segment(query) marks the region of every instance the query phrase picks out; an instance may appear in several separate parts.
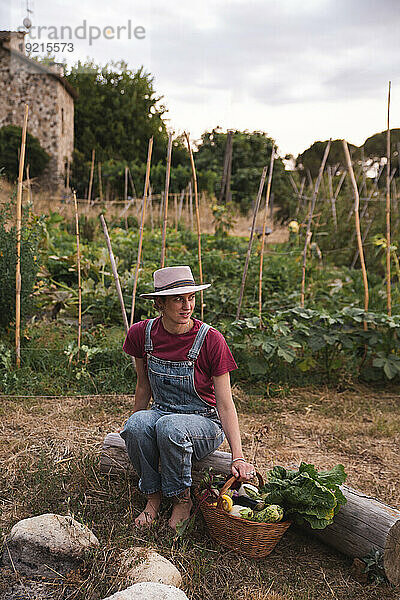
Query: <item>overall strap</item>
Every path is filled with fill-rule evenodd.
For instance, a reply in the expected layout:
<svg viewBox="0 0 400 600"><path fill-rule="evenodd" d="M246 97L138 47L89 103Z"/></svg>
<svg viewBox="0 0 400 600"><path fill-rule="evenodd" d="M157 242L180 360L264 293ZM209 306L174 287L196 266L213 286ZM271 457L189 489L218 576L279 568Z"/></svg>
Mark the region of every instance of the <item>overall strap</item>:
<svg viewBox="0 0 400 600"><path fill-rule="evenodd" d="M145 345L144 349L145 353L151 352L153 349L153 344L151 338L151 330L155 319L150 319L147 324L146 326L145 333Z"/></svg>
<svg viewBox="0 0 400 600"><path fill-rule="evenodd" d="M196 361L198 357L205 338L211 326L203 322L197 334L193 344L188 354L188 359Z"/></svg>

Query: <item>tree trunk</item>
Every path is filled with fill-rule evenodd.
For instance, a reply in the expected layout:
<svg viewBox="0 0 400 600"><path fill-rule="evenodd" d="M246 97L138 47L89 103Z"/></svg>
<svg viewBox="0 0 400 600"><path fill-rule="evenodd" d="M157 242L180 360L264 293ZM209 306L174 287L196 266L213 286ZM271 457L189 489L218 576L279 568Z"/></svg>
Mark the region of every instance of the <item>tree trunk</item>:
<svg viewBox="0 0 400 600"><path fill-rule="evenodd" d="M370 496L346 486L340 486L348 502L335 517L335 522L323 530L306 530L316 536L323 542L332 546L348 556L362 558L374 550L379 550L383 553L385 573L390 582L396 585L400 584L400 511ZM105 437L100 462L100 471L106 474L117 475L126 472L134 473L133 468L127 454L124 440L116 433L110 433ZM201 461L193 461L193 480L195 484L199 482L203 470L211 466L215 471L226 475L230 474L231 454L220 451L216 451Z"/></svg>

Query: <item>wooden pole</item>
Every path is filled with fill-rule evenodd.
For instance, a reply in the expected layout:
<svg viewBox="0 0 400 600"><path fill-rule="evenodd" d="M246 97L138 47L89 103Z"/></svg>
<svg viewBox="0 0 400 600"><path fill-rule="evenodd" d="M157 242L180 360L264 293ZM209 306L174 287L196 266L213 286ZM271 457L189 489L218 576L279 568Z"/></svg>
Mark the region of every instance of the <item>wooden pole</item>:
<svg viewBox="0 0 400 600"><path fill-rule="evenodd" d="M141 222L139 234L139 242L136 267L134 278L134 282L132 296L132 303L131 310L130 325L132 326L134 318L135 301L139 270L140 266L143 238L144 222L145 224L146 206L147 196L149 187L150 177L150 171L151 159L153 144L153 137L151 137L149 141L148 148L147 163L143 198L142 203L142 207Z"/></svg>
<svg viewBox="0 0 400 600"><path fill-rule="evenodd" d="M80 251L79 221L78 209L77 202L76 193L74 190L73 194L75 214L76 233L77 247L77 261L78 283L78 344L78 357L79 359L79 354L81 342L82 315L82 299L81 276Z"/></svg>
<svg viewBox="0 0 400 600"><path fill-rule="evenodd" d="M248 266L251 253L252 243L253 239L256 220L257 215L265 182L267 171L267 165L263 169L261 177L257 196L254 208L252 225L250 235L245 263L243 273L241 286L240 290L237 310L236 315L236 320L239 320L243 296L246 279L247 275Z"/></svg>
<svg viewBox="0 0 400 600"><path fill-rule="evenodd" d="M103 194L102 181L101 162L98 162L98 176L99 194L100 202L103 202Z"/></svg>
<svg viewBox="0 0 400 600"><path fill-rule="evenodd" d="M180 197L179 208L178 217L178 221L180 222L182 214L183 205L183 201L185 196L185 189L182 189Z"/></svg>
<svg viewBox="0 0 400 600"><path fill-rule="evenodd" d="M118 297L120 302L121 310L126 333L128 333L129 327L124 301L120 284L117 268L108 231L107 227L106 222L103 215L101 213L100 219L103 229L107 245L114 279Z"/></svg>
<svg viewBox="0 0 400 600"><path fill-rule="evenodd" d="M125 229L128 230L128 221L127 217L128 201L128 166L125 166L124 177L124 195L125 215Z"/></svg>
<svg viewBox="0 0 400 600"><path fill-rule="evenodd" d="M17 189L16 223L16 311L16 323L15 336L16 358L16 366L20 368L21 359L20 350L20 333L21 311L21 244L22 222L22 190L26 143L27 125L29 108L28 104L25 104L25 108L19 160L19 169Z"/></svg>
<svg viewBox="0 0 400 600"><path fill-rule="evenodd" d="M190 181L189 184L189 217L190 227L193 231L194 226L193 221L193 208L192 189L192 181Z"/></svg>
<svg viewBox="0 0 400 600"><path fill-rule="evenodd" d="M162 241L161 258L160 265L163 269L165 264L166 244L166 233L168 214L169 183L170 181L171 156L172 152L172 133L169 133L168 140L167 153L166 176L165 180L164 199L163 227L162 236Z"/></svg>
<svg viewBox="0 0 400 600"><path fill-rule="evenodd" d="M359 213L359 195L357 185L355 178L348 147L346 140L342 140L345 157L354 193L354 205L355 221L359 254L361 264L364 287L364 310L368 311L369 297L368 282L363 250L360 226ZM364 319L364 330L367 330L367 324Z"/></svg>
<svg viewBox="0 0 400 600"><path fill-rule="evenodd" d="M328 166L328 177L329 193L331 205L332 217L334 225L335 232L337 233L338 231L337 216L336 209L336 204L335 197L333 189L332 173L331 168L332 167Z"/></svg>
<svg viewBox="0 0 400 600"><path fill-rule="evenodd" d="M31 185L30 174L30 166L31 165L27 164L26 169L26 176L27 180L28 192L29 201L32 207L33 207L32 187Z"/></svg>
<svg viewBox="0 0 400 600"><path fill-rule="evenodd" d="M175 230L177 233L178 229L178 208L177 195L175 192L174 197L174 203L175 221Z"/></svg>
<svg viewBox="0 0 400 600"><path fill-rule="evenodd" d="M191 165L192 171L192 177L194 186L195 206L196 216L196 220L198 239L198 257L199 269L200 285L204 284L203 283L202 261L201 250L201 237L200 220L198 200L198 195L197 178L193 154L191 149L189 137L185 131L185 136L186 138ZM201 320L203 320L204 309L203 300L203 290L200 291L201 303ZM191 199L191 193L190 196Z"/></svg>
<svg viewBox="0 0 400 600"><path fill-rule="evenodd" d="M153 211L152 192L152 188L150 185L149 194L149 209L150 217L151 231L154 231L154 222Z"/></svg>
<svg viewBox="0 0 400 600"><path fill-rule="evenodd" d="M386 272L387 294L387 312L390 317L392 312L391 307L391 218L390 179L390 166L391 162L390 139L390 101L391 83L389 80L388 93L387 118L387 158L386 181Z"/></svg>
<svg viewBox="0 0 400 600"><path fill-rule="evenodd" d="M95 156L95 149L93 149L92 152L91 166L90 173L89 184L87 202L89 206L91 202L92 187L93 181L94 166Z"/></svg>
<svg viewBox="0 0 400 600"><path fill-rule="evenodd" d="M274 162L275 146L273 146L270 161L269 171L267 185L264 214L262 230L261 243L260 257L259 276L259 311L260 329L262 329L262 288L263 266L263 261L265 238L266 225L268 212L270 195Z"/></svg>
<svg viewBox="0 0 400 600"><path fill-rule="evenodd" d="M320 184L325 166L328 156L331 144L331 140L330 139L325 149L325 150L314 189L311 203L310 207L304 246L303 253L302 273L301 292L301 296L300 303L301 307L304 307L305 293L305 282L306 264L307 248L311 238L311 227L312 219L317 197Z"/></svg>

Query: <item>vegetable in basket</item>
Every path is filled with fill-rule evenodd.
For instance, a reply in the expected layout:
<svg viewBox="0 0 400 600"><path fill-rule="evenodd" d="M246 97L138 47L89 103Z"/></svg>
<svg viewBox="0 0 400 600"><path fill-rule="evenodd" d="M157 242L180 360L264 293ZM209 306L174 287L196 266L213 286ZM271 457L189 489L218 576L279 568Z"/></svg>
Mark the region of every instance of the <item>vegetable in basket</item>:
<svg viewBox="0 0 400 600"><path fill-rule="evenodd" d="M256 522L272 523L276 523L281 521L283 517L284 512L282 507L278 505L269 505L262 510L258 512L254 513L252 520Z"/></svg>
<svg viewBox="0 0 400 600"><path fill-rule="evenodd" d="M246 507L243 507L239 505L233 505L233 506L229 513L232 516L239 517L248 520L253 520L253 512L250 508Z"/></svg>
<svg viewBox="0 0 400 600"><path fill-rule="evenodd" d="M285 469L281 466L275 466L268 474L267 481L260 491L265 502L269 504L278 504L284 508L286 517L300 525L307 523L314 529L322 529L331 524L341 505L346 504L346 499L339 486L344 483L346 476L343 465L339 464L328 471L318 471L314 465L302 462L298 470Z"/></svg>

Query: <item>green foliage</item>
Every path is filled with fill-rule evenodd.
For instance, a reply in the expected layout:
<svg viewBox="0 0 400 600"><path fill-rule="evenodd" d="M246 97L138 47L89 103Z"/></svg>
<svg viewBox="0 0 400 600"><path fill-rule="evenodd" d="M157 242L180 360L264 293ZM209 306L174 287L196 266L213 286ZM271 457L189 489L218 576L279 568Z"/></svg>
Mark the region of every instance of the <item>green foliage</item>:
<svg viewBox="0 0 400 600"><path fill-rule="evenodd" d="M0 171L4 169L4 174L9 181L14 181L18 178L19 166L19 157L22 135L22 128L12 125L8 125L0 128ZM25 164L29 164L30 177L37 177L41 175L50 158L46 151L41 146L38 139L27 132L25 158Z"/></svg>
<svg viewBox="0 0 400 600"><path fill-rule="evenodd" d="M364 143L362 147L363 149L365 158L370 160L374 165L381 164L381 158L387 156L387 130L370 136ZM399 165L400 128L390 130L390 142L391 164L391 170L398 169ZM397 171L397 177L400 175Z"/></svg>
<svg viewBox="0 0 400 600"><path fill-rule="evenodd" d="M293 519L297 524L303 525L307 523L314 529L322 529L332 523L341 506L347 502L339 487L347 478L342 464L337 465L330 470L318 472L314 465L302 462L298 470L290 470L280 466L276 466L268 473L266 485L260 489L265 502L282 506L285 511L285 518Z"/></svg>
<svg viewBox="0 0 400 600"><path fill-rule="evenodd" d="M15 219L15 201L10 201L0 205L0 328L6 328L15 318L17 252L16 247L16 227L10 225ZM26 208L23 218L21 240L21 258L20 262L21 278L21 313L24 318L32 311L32 294L35 285L37 273L39 269L39 243L42 232L42 219L33 216Z"/></svg>
<svg viewBox="0 0 400 600"><path fill-rule="evenodd" d="M328 143L328 140L324 141L316 141L307 149L303 153L299 154L296 160L296 168L305 172L310 171L309 172L313 178L317 177L326 147ZM326 164L332 168L334 174L345 166L345 158L343 149L342 140L332 140L330 149ZM352 155L359 149L352 144L348 144L349 150Z"/></svg>
<svg viewBox="0 0 400 600"><path fill-rule="evenodd" d="M278 311L266 321L264 328L259 329L259 319L255 317L240 320L232 324L231 329L227 331L227 337L237 357L246 369L248 377L263 379L274 378L278 372L283 380L288 377L289 372L292 377L301 378L301 374L319 374L319 379L331 381L338 378L346 372L360 375L364 379L371 380L400 378L400 343L398 339L400 330L400 316L389 317L385 314L373 313L366 313L361 309L347 307L338 312L330 313L324 310L314 310L297 307L286 311ZM364 320L368 325L368 330L364 331Z"/></svg>
<svg viewBox="0 0 400 600"><path fill-rule="evenodd" d="M75 145L77 150L89 159L93 148L95 148L98 159L103 162L112 158L118 160L138 160L145 163L147 154L147 145L145 141L154 135L154 151L153 158L155 162L163 158L167 139L165 123L162 118L166 108L160 104L161 97L156 96L153 84L153 78L141 68L135 72L129 69L125 61L111 62L102 67L90 61L83 63L79 61L65 77L80 95L75 104Z"/></svg>
<svg viewBox="0 0 400 600"><path fill-rule="evenodd" d="M261 132L235 131L233 135L232 166L231 185L232 201L238 205L244 214L250 209L256 198L263 167L269 163L271 153L274 142L266 133ZM210 132L202 133L201 142L195 157L197 168L201 171L208 170L214 173L212 184L212 191L218 198L220 190L227 135L217 127ZM275 159L272 189L276 202L284 213L287 205L287 196L293 194L281 158Z"/></svg>

